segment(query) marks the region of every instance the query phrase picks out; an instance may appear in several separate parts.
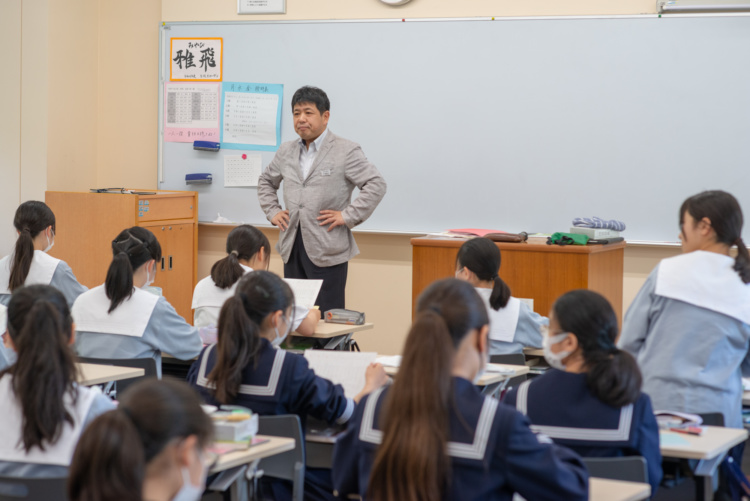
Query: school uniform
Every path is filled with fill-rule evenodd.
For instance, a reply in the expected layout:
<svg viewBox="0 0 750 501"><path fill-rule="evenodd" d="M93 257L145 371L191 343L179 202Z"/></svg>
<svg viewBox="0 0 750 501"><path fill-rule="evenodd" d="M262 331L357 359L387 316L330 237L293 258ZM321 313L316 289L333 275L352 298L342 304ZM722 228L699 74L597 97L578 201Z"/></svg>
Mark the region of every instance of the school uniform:
<svg viewBox="0 0 750 501"><path fill-rule="evenodd" d="M251 363L244 369L239 393L231 404L245 407L262 416L267 415L296 414L300 417L303 430L308 415L323 421L342 424L348 421L354 413L355 401L346 397L342 387L316 375L303 356L274 348L268 340L262 339L257 361L257 368ZM186 380L197 389L207 403L219 405L212 395L213 386L206 378L217 363L217 346L213 344L204 348L198 360L192 364ZM307 469L305 479L305 499L332 499L329 471ZM289 485L281 481L264 482L264 489L268 489L270 499L288 499L291 495Z"/></svg>
<svg viewBox="0 0 750 501"><path fill-rule="evenodd" d="M60 436L54 444L44 443L45 451L36 446L27 453L22 446L22 424L23 416L20 403L13 392L10 374L5 374L0 379L0 402L3 402L3 431L0 435L0 474L4 476L46 478L67 476L69 466L77 443L83 429L97 416L115 408L115 404L98 389L78 386L78 396L75 404L69 394L65 396L65 406L75 422L72 424L65 422Z"/></svg>
<svg viewBox="0 0 750 501"><path fill-rule="evenodd" d="M11 349L5 347L3 342L0 339L0 371L4 370L15 362L16 358L15 352ZM6 332L7 328L7 306L0 304L0 334Z"/></svg>
<svg viewBox="0 0 750 501"><path fill-rule="evenodd" d="M451 474L444 500L511 500L515 491L528 500L588 500L588 475L581 460L575 453L551 443L543 437L535 435L529 427L528 419L510 407L480 393L470 381L454 377L455 406L450 419L450 438L446 448L451 460ZM383 432L380 426L382 406L389 388L381 388L363 399L358 406L346 432L337 441L334 449L333 470L333 485L342 497L353 493L365 497L376 452L382 440Z"/></svg>
<svg viewBox="0 0 750 501"><path fill-rule="evenodd" d="M161 378L161 353L165 352L179 359L188 360L196 357L200 352L202 345L197 328L189 325L164 298L135 287L132 296L126 299L113 311L109 314L110 300L106 295L104 284L100 285L81 295L72 307L72 314L77 330L75 348L79 356L101 358L118 358L129 359L150 357L156 360L157 372Z"/></svg>
<svg viewBox="0 0 750 501"><path fill-rule="evenodd" d="M490 299L493 289L483 288L476 289L486 306L490 321L489 338L490 342L489 355L523 353L523 347L541 348L542 344L542 338L541 327L549 325L549 320L530 309L528 305L516 298L511 296L505 307L495 310L490 305Z"/></svg>
<svg viewBox="0 0 750 501"><path fill-rule="evenodd" d="M642 456L647 460L649 482L654 494L660 483L662 474L658 424L654 415L649 396L643 392L635 403L618 408L606 404L592 394L586 382L587 375L570 373L551 368L545 375L525 382L510 391L503 401L529 417L534 431L546 435L559 444L571 449L583 457L607 457Z"/></svg>
<svg viewBox="0 0 750 501"><path fill-rule="evenodd" d="M195 288L192 303L192 308L194 311L194 326L198 328L209 327L217 327L221 309L226 300L234 295L239 280L226 289L218 287L210 275L199 281ZM310 310L295 305L293 308L292 331L296 331ZM243 275L253 271L252 268L239 264L243 269Z"/></svg>
<svg viewBox="0 0 750 501"><path fill-rule="evenodd" d="M55 258L40 250L35 250L29 272L23 285L49 285L56 288L64 295L69 307L73 305L78 296L88 289L79 283L67 263ZM11 292L8 288L10 277L13 254L0 259L0 304L7 306L10 300Z"/></svg>
<svg viewBox="0 0 750 501"><path fill-rule="evenodd" d="M643 376L643 391L650 395L655 410L671 410L695 413L722 412L727 427L741 428L742 374L750 375L750 358L747 353L750 343L750 285L744 284L733 269L734 258L702 250L663 260L650 275L626 313L618 346L636 356Z"/></svg>

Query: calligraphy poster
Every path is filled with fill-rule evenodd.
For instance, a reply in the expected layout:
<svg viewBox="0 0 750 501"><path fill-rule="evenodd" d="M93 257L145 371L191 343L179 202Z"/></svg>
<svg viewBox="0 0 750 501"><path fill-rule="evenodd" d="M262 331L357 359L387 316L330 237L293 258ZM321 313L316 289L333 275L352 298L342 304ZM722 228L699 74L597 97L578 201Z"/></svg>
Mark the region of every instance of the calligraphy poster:
<svg viewBox="0 0 750 501"><path fill-rule="evenodd" d="M281 123L281 112L283 93L283 85L279 84L224 82L222 86L222 110L221 147L231 149L242 149L266 151L276 151L280 145L281 139L280 127Z"/></svg>
<svg viewBox="0 0 750 501"><path fill-rule="evenodd" d="M220 83L172 83L166 82L164 90L164 140L170 142L192 142L198 140L219 142L220 138L220 113L219 109L220 97Z"/></svg>
<svg viewBox="0 0 750 501"><path fill-rule="evenodd" d="M170 80L175 81L222 81L223 38L170 38Z"/></svg>

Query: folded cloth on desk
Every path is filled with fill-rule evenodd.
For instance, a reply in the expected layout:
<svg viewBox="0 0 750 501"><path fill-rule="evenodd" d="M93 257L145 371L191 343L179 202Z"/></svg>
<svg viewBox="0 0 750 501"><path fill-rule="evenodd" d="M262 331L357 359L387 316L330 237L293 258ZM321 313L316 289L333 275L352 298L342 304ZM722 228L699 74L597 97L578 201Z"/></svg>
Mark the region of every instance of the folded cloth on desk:
<svg viewBox="0 0 750 501"><path fill-rule="evenodd" d="M591 218L575 218L572 223L574 226L590 228L604 228L616 231L624 231L626 227L625 223L617 220L604 220L598 217L593 217Z"/></svg>
<svg viewBox="0 0 750 501"><path fill-rule="evenodd" d="M586 235L557 232L551 235L547 240L547 245L551 245L554 244L562 246L565 245L586 245L590 238Z"/></svg>

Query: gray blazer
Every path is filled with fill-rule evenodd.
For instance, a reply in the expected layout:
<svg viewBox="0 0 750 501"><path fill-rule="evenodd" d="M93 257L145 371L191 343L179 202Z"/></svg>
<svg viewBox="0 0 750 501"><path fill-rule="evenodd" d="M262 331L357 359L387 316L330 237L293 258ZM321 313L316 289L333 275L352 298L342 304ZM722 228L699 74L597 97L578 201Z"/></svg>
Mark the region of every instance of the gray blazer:
<svg viewBox="0 0 750 501"><path fill-rule="evenodd" d="M284 180L284 205L289 210L290 220L287 231L281 231L277 248L284 262L288 262L298 226L301 230L306 252L314 264L321 267L332 266L346 262L360 253L350 229L365 221L373 212L386 193L386 182L375 166L368 161L358 144L335 135L329 130L318 153L306 179L302 179L299 157L300 147L298 140L283 143L259 179L258 188L258 197L261 207L269 221L282 210L277 194L280 183ZM320 226L317 220L321 210L341 210L346 225L337 227L328 232L328 226ZM361 190L359 195L352 203L351 196L355 186Z"/></svg>

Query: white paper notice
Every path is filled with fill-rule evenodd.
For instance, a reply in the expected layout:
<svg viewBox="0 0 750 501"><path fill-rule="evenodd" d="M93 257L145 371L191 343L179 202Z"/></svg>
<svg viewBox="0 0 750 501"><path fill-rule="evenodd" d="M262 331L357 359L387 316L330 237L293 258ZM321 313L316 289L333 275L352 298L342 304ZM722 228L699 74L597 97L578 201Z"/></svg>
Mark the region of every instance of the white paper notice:
<svg viewBox="0 0 750 501"><path fill-rule="evenodd" d="M375 361L377 354L373 352L360 352L362 353L325 350L306 350L304 355L310 366L318 376L322 377L342 386L347 397L352 398L362 390L365 384L365 371L369 364Z"/></svg>
<svg viewBox="0 0 750 501"><path fill-rule="evenodd" d="M193 128L214 128L218 134L219 120L219 84L165 83L165 90L166 98L165 123L166 127Z"/></svg>
<svg viewBox="0 0 750 501"><path fill-rule="evenodd" d="M234 92L225 92L224 103L224 113L222 142L240 144L246 144L272 146L277 145L276 130L278 111L279 96L275 94L269 94Z"/></svg>
<svg viewBox="0 0 750 501"><path fill-rule="evenodd" d="M309 310L313 308L323 282L323 280L288 279L284 279L291 288L295 298L295 304Z"/></svg>
<svg viewBox="0 0 750 501"><path fill-rule="evenodd" d="M262 158L261 154L247 154L243 155L224 155L224 187L257 187L262 170Z"/></svg>
<svg viewBox="0 0 750 501"><path fill-rule="evenodd" d="M274 13L285 14L286 12L285 6L286 0L238 0L238 14L267 14Z"/></svg>

